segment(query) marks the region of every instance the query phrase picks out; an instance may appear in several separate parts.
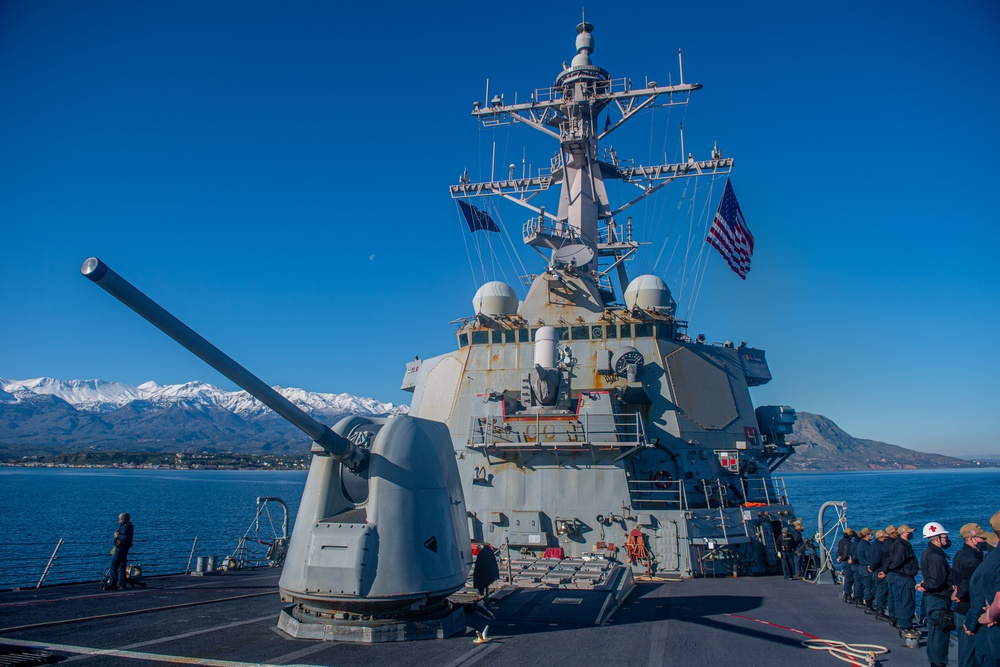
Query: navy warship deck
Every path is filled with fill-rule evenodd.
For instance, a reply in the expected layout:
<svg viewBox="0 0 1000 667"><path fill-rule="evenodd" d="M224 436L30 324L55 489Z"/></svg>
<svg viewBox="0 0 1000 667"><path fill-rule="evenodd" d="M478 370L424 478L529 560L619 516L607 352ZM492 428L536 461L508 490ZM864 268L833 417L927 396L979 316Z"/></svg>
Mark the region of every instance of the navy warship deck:
<svg viewBox="0 0 1000 667"><path fill-rule="evenodd" d="M147 587L104 593L96 582L5 592L0 597L0 664L40 664L42 660L100 665L185 664L224 667L251 665L435 665L439 667L465 667L473 665L762 665L832 665L845 664L825 652L805 648L801 641L815 637L857 644L877 644L890 649L877 663L887 666L926 665L924 649L907 649L894 629L838 599L839 586L819 586L775 577L703 578L678 581L640 581L622 605L610 614L603 593L559 588L509 589L495 596L489 608L497 618L489 621L467 604L467 634L446 639L370 644L355 644L293 639L275 629L281 604L277 593L279 569L258 569L201 577L174 575L147 579ZM475 645L476 631L488 626L488 643Z"/></svg>

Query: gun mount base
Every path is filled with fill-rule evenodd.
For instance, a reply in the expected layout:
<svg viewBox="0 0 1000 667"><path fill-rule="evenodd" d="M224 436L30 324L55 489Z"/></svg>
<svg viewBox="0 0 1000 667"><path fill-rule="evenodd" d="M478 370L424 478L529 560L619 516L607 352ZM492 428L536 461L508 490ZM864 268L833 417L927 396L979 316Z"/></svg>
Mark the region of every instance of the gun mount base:
<svg viewBox="0 0 1000 667"><path fill-rule="evenodd" d="M433 610L427 610L418 615L392 618L364 617L320 620L303 615L294 605L282 609L277 627L294 638L361 643L379 643L428 639L441 639L459 634L466 630L465 612L462 607L446 600Z"/></svg>

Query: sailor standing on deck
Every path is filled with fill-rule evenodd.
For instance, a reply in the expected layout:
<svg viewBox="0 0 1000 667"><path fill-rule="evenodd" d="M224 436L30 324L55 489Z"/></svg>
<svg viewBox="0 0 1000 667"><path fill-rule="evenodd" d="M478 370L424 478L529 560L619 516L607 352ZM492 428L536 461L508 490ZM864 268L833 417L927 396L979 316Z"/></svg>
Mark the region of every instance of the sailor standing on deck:
<svg viewBox="0 0 1000 667"><path fill-rule="evenodd" d="M856 543L854 565L856 569L854 591L854 603L856 607L863 606L867 609L873 596L871 580L871 574L868 569L870 558L872 532L869 527L864 527L859 533L859 539Z"/></svg>
<svg viewBox="0 0 1000 667"><path fill-rule="evenodd" d="M897 528L899 537L882 568L879 575L888 577L890 594L893 598L893 608L897 626L901 637L912 630L915 607L915 577L920 569L913 549L910 543L914 529L905 524Z"/></svg>
<svg viewBox="0 0 1000 667"><path fill-rule="evenodd" d="M896 622L897 616L895 608L895 601L890 583L891 579L887 576L888 568L888 562L891 555L897 547L899 541L897 529L893 524L886 527L885 532L887 537L883 547L883 552L882 563L876 577L885 583L886 599L885 614L889 620L891 626L896 627Z"/></svg>
<svg viewBox="0 0 1000 667"><path fill-rule="evenodd" d="M795 542L794 559L794 572L793 579L802 579L805 575L805 553L806 547L803 535L803 524L801 519L797 518L793 523L790 533Z"/></svg>
<svg viewBox="0 0 1000 667"><path fill-rule="evenodd" d="M955 606L955 622L957 629L959 667L975 667L974 656L974 638L963 631L965 619L970 610L970 582L973 574L984 558L981 548L986 544L987 533L979 524L969 523L961 527L960 534L964 542L963 546L957 551L952 562L951 578L950 582L953 587Z"/></svg>
<svg viewBox="0 0 1000 667"><path fill-rule="evenodd" d="M848 527L844 531L844 535L838 543L836 561L842 564L843 584L843 599L846 603L852 601L854 574L850 562L853 545L854 530Z"/></svg>
<svg viewBox="0 0 1000 667"><path fill-rule="evenodd" d="M794 574L794 567L793 565L795 544L788 528L784 526L781 531L781 535L779 539L779 556L781 559L783 578L787 580L793 578Z"/></svg>
<svg viewBox="0 0 1000 667"><path fill-rule="evenodd" d="M128 552L133 542L134 528L130 521L130 515L122 512L119 516L119 526L114 535L114 546L110 552L113 557L106 586L106 590L126 589L127 577L126 567Z"/></svg>
<svg viewBox="0 0 1000 667"><path fill-rule="evenodd" d="M989 666L1000 665L1000 549L996 545L996 541L990 541L994 546L973 574L970 583L970 609L965 620L965 628L968 634L975 634L975 656L977 665ZM993 539L1000 535L1000 510L991 517L991 526L994 532Z"/></svg>
<svg viewBox="0 0 1000 667"><path fill-rule="evenodd" d="M845 571L850 567L851 577L851 584L847 589L848 597L847 602L856 603L860 591L857 590L860 583L858 576L857 555L857 547L861 541L861 537L858 531L854 531L853 538L850 545L848 561L849 565L845 566Z"/></svg>
<svg viewBox="0 0 1000 667"><path fill-rule="evenodd" d="M873 589L873 596L870 600L869 608L865 611L875 614L879 620L888 620L885 612L887 593L887 584L885 580L877 577L878 570L882 567L885 543L887 539L885 531L880 529L875 532L874 539L870 544L868 572Z"/></svg>
<svg viewBox="0 0 1000 667"><path fill-rule="evenodd" d="M927 630L926 651L931 667L942 667L947 666L950 630L945 630L942 626L942 613L951 607L950 566L944 550L950 547L948 532L939 522L930 522L923 527L923 537L929 540L928 546L921 557L920 568L924 580L915 588L923 593L924 607L926 611Z"/></svg>

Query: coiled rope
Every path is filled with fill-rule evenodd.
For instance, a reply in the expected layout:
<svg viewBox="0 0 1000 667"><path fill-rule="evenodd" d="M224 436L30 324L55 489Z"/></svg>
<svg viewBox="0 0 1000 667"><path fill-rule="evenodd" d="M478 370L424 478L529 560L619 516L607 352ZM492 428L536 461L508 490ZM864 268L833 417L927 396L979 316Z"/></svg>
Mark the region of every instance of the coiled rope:
<svg viewBox="0 0 1000 667"><path fill-rule="evenodd" d="M876 644L849 644L835 640L817 639L802 640L802 645L810 649L827 651L832 656L846 662L857 664L862 660L870 667L874 667L877 661L876 656L885 654L889 652L887 648Z"/></svg>

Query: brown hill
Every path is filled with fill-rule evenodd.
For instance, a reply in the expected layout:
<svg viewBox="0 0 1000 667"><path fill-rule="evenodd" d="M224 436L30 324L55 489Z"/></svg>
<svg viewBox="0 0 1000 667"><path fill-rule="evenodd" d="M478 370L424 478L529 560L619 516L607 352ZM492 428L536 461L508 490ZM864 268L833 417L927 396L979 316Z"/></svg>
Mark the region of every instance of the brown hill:
<svg viewBox="0 0 1000 667"><path fill-rule="evenodd" d="M853 437L844 431L831 420L823 416L805 412L798 412L793 434L788 440L797 444L795 453L782 467L786 470L842 470L935 468L948 467L972 467L978 465L972 461L936 454L925 453L878 441Z"/></svg>

